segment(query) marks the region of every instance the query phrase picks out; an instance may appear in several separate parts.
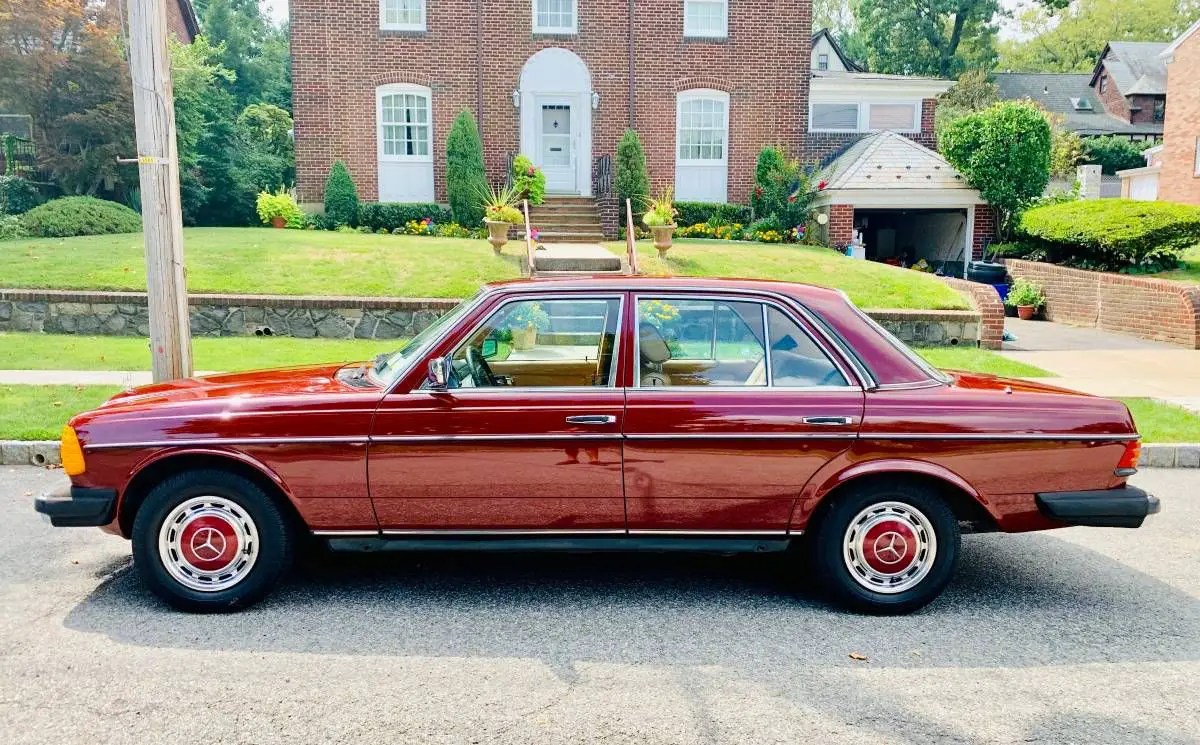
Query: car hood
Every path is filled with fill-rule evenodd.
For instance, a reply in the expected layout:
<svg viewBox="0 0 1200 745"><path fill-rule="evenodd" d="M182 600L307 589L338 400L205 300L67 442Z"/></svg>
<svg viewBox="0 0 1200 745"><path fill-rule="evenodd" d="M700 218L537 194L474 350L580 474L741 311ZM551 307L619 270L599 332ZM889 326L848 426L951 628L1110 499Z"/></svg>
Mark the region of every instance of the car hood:
<svg viewBox="0 0 1200 745"><path fill-rule="evenodd" d="M364 363L303 366L187 378L139 387L117 394L103 406L174 403L238 397L289 396L309 394L315 395L362 392L377 387L366 378L350 381Z"/></svg>

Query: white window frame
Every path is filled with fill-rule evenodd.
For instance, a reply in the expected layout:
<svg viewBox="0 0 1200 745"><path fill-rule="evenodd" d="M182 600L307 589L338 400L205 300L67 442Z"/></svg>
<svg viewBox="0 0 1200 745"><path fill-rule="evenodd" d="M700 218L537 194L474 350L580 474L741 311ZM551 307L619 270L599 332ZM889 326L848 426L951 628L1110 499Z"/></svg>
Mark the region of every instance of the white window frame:
<svg viewBox="0 0 1200 745"><path fill-rule="evenodd" d="M420 6L420 13L421 17L419 23L392 23L390 24L385 21L386 15L386 5L389 0L379 0L379 27L381 30L402 31L427 31L428 0L417 0Z"/></svg>
<svg viewBox="0 0 1200 745"><path fill-rule="evenodd" d="M728 37L729 21L729 0L684 0L683 14L684 38L710 39L722 39ZM707 30L700 30L689 28L688 23L689 15L688 11L690 6L696 3L708 5L718 3L722 4L723 14L723 22L722 27L719 31Z"/></svg>
<svg viewBox="0 0 1200 745"><path fill-rule="evenodd" d="M818 56L817 71L828 71L829 69L830 55L827 53L819 53Z"/></svg>
<svg viewBox="0 0 1200 745"><path fill-rule="evenodd" d="M906 99L908 100L811 100L809 106L809 131L819 133L871 133L881 131L891 131L899 133L919 133L921 129L921 121L923 106L923 100ZM870 109L872 105L898 105L911 106L914 114L912 127L904 129L879 130L870 128ZM819 105L851 105L856 105L858 110L857 122L855 128L819 128L815 125L814 115L815 107Z"/></svg>
<svg viewBox="0 0 1200 745"><path fill-rule="evenodd" d="M565 35L578 34L579 15L578 0L571 0L572 14L572 24L570 27L562 26L540 26L538 22L538 4L543 0L531 0L531 17L532 31L535 34Z"/></svg>
<svg viewBox="0 0 1200 745"><path fill-rule="evenodd" d="M730 97L727 92L714 89L691 89L677 94L676 115L675 159L677 163L682 162L692 165L727 166L729 154L730 126ZM684 103L691 102L700 100L713 100L721 102L724 107L724 140L722 144L722 159L701 159L681 158L680 153L682 126L682 111Z"/></svg>
<svg viewBox="0 0 1200 745"><path fill-rule="evenodd" d="M432 92L429 87L407 83L393 83L376 87L376 128L377 152L379 161L398 162L423 163L432 162L435 141L432 108ZM428 131L428 149L427 155L385 154L383 131L385 124L383 120L383 100L387 95L410 94L424 96L426 104L426 122L425 126Z"/></svg>

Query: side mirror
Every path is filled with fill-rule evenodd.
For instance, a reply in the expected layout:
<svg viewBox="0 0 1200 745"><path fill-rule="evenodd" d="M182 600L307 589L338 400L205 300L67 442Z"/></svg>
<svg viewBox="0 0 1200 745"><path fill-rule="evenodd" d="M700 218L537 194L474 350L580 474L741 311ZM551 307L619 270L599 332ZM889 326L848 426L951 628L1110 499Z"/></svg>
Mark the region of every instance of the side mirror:
<svg viewBox="0 0 1200 745"><path fill-rule="evenodd" d="M490 359L496 356L498 352L498 341L494 338L486 338L481 345L481 355L486 359Z"/></svg>
<svg viewBox="0 0 1200 745"><path fill-rule="evenodd" d="M448 357L438 357L430 360L428 366L428 372L427 379L429 387L434 390L445 391L448 387L448 383L451 377L451 359Z"/></svg>

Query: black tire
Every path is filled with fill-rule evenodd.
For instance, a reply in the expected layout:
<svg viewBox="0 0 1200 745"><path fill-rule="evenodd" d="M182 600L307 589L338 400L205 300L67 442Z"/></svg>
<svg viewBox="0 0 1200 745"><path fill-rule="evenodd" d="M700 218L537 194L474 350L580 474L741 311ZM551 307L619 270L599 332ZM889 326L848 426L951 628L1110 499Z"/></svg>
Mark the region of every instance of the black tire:
<svg viewBox="0 0 1200 745"><path fill-rule="evenodd" d="M132 534L133 563L146 587L167 603L180 610L199 613L231 612L251 605L266 595L290 569L293 552L293 535L287 519L273 499L251 480L225 470L191 470L169 477L153 488L136 514ZM230 561L226 568L214 568L216 583L198 590L185 582L200 583L207 575L177 557L188 555L181 546L190 529L192 552L201 531L207 531L221 545L215 561ZM174 528L162 533L164 522L172 516ZM215 551L211 540L198 545L207 551ZM181 507L199 501L203 503L179 512ZM179 544L175 551L169 539L177 536ZM223 535L232 530L235 537L231 542ZM217 508L214 518L203 512ZM233 546L225 554L227 542Z"/></svg>
<svg viewBox="0 0 1200 745"><path fill-rule="evenodd" d="M959 553L961 540L957 519L948 505L934 491L909 483L886 484L873 482L837 495L820 518L811 542L813 564L825 589L836 602L852 610L874 614L904 614L919 609L938 597L952 577ZM894 575L875 573L871 563L893 559L905 571ZM886 541L903 544L904 555ZM849 533L852 522L858 526L854 534ZM872 531L884 531L871 541ZM927 540L930 530L936 543ZM911 557L912 563L899 564ZM931 555L932 561L920 560Z"/></svg>

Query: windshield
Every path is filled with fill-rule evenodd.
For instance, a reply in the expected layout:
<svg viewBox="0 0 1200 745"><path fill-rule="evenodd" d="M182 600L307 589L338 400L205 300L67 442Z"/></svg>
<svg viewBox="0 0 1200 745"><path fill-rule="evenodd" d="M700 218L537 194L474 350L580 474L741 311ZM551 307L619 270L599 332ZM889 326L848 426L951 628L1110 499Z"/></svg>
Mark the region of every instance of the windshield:
<svg viewBox="0 0 1200 745"><path fill-rule="evenodd" d="M474 295L461 303L453 309L440 317L405 343L396 351L379 355L370 369L370 375L381 383L382 387L389 387L410 366L414 359L419 358L433 342L441 336L442 331L457 322L479 299L486 291L482 289Z"/></svg>

